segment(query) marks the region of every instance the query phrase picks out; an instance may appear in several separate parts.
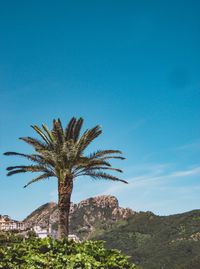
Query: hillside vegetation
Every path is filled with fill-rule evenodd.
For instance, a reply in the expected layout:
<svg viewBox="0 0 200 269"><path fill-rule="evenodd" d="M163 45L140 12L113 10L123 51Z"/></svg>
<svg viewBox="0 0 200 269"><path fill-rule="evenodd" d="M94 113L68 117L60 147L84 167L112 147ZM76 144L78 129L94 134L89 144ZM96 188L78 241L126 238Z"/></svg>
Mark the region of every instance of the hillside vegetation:
<svg viewBox="0 0 200 269"><path fill-rule="evenodd" d="M124 253L131 256L131 261L141 266L145 269L200 269L200 210L196 210L189 212L168 216L157 216L150 212L136 212L130 209L121 208L118 203L116 197L110 196L98 196L100 197L90 198L82 201L78 204L71 205L70 222L70 229L71 233L75 234L82 240L88 239L97 240L105 240L106 247L119 249ZM57 210L57 205L54 203L48 203L37 209L25 219L25 222L31 226L38 224L45 227L49 222L53 224L53 228L57 229L57 221L58 217Z"/></svg>
<svg viewBox="0 0 200 269"><path fill-rule="evenodd" d="M200 209L185 213L162 217L157 216L150 212L144 212L138 213L126 220L114 224L111 228L105 229L100 229L92 235L93 238L98 239L105 240L107 248L118 248L128 255L130 255L133 262L140 265L145 269L200 269Z"/></svg>

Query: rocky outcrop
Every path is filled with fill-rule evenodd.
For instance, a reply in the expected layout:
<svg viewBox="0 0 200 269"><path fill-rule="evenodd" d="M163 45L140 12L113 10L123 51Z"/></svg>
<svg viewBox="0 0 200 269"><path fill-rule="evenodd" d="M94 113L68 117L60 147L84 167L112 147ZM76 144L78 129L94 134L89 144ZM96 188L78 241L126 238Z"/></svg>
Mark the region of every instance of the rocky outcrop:
<svg viewBox="0 0 200 269"><path fill-rule="evenodd" d="M81 238L88 238L97 232L99 228L107 228L113 225L117 221L126 219L136 213L132 209L119 207L118 201L116 197L104 195L104 196L93 197L88 199L84 200L77 204L71 204L70 215L70 233L78 235ZM35 225L39 225L43 227L46 227L51 224L53 229L57 229L58 213L57 203L47 203L37 209L32 213L24 220L27 226L31 227Z"/></svg>
<svg viewBox="0 0 200 269"><path fill-rule="evenodd" d="M30 228L31 227L35 225L40 225L38 226L44 227L48 226L50 222L53 223L57 221L56 214L57 216L57 204L52 202L51 203L47 203L41 206L35 210L29 215L24 220L24 221L26 224L26 226Z"/></svg>

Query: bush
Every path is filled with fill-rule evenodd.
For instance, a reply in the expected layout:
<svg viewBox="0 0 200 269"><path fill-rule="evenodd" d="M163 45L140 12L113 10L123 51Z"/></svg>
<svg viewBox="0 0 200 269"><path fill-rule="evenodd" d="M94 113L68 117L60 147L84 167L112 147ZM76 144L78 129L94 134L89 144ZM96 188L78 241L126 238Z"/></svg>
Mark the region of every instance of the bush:
<svg viewBox="0 0 200 269"><path fill-rule="evenodd" d="M22 236L19 234L12 231L10 232L11 231L7 232L9 231L5 232L1 231L0 234L0 247L2 246L6 247L4 246L9 245L14 243L18 243L22 241L23 240L23 236Z"/></svg>
<svg viewBox="0 0 200 269"><path fill-rule="evenodd" d="M119 250L108 250L104 248L104 243L101 241L86 241L82 243L76 243L72 241L65 240L59 241L49 238L41 239L31 238L18 243L14 243L8 247L0 247L0 268L3 269L41 269L78 269L134 269L136 266L128 262L128 257L123 255Z"/></svg>

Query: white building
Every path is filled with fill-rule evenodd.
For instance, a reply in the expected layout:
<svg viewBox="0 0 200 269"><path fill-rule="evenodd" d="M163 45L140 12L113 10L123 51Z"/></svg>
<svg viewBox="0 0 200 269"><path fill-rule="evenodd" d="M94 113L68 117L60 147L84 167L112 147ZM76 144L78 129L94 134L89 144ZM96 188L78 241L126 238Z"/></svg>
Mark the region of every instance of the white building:
<svg viewBox="0 0 200 269"><path fill-rule="evenodd" d="M79 241L80 243L80 241L79 237L73 234L69 234L68 237L69 240L72 240L78 243Z"/></svg>
<svg viewBox="0 0 200 269"><path fill-rule="evenodd" d="M44 238L48 236L49 236L55 239L57 238L57 232L54 230L52 230L51 225L48 230L45 226L45 228L38 225L34 225L32 229L36 234L39 238ZM80 242L79 238L77 238L79 237L73 234L69 234L71 235L68 235L68 239L70 240L74 240L76 242Z"/></svg>
<svg viewBox="0 0 200 269"><path fill-rule="evenodd" d="M48 229L40 227L39 225L35 225L32 229L36 234L39 238L44 238L48 236L49 234L49 233Z"/></svg>
<svg viewBox="0 0 200 269"><path fill-rule="evenodd" d="M23 222L12 220L6 215L1 215L0 218L0 230L6 231L15 230L21 230L21 231L25 229L25 224Z"/></svg>

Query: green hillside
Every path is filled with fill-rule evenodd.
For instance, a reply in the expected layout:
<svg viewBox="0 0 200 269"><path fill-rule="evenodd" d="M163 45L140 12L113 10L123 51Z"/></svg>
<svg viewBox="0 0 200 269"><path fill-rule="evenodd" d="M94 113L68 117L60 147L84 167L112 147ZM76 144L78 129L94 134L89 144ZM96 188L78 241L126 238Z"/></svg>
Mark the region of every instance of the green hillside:
<svg viewBox="0 0 200 269"><path fill-rule="evenodd" d="M186 213L168 216L162 216L164 217L157 216L150 212L138 213L132 217L125 221L116 223L113 226L103 230L100 229L92 235L93 238L107 241L106 242L106 246L110 248L117 248L121 250L125 253L131 256L132 261L140 265L145 269L200 269L200 210L195 210Z"/></svg>

